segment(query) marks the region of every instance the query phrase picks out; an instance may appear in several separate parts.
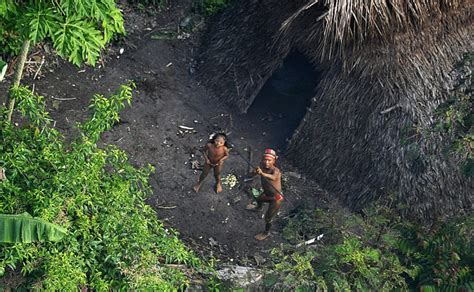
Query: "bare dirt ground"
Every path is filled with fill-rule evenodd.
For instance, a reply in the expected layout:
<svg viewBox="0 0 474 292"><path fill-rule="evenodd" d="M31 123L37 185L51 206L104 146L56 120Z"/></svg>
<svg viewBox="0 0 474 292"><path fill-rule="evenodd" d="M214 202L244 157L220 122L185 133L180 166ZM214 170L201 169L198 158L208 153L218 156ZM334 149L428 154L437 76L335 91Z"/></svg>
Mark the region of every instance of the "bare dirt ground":
<svg viewBox="0 0 474 292"><path fill-rule="evenodd" d="M179 24L190 12L190 0L173 1L168 9L154 15L137 13L124 8L129 35L118 41L109 48L103 61L94 68L86 66L80 68L50 56L41 69L33 64L23 82L34 87L36 92L44 96L56 126L67 136L74 132L74 124L85 119L90 99L96 93L108 95L128 80L134 80L137 86L131 107L126 108L121 116L121 120L110 132L103 134L103 142L116 145L127 152L132 163L137 166L152 164L157 168L149 180L154 192L148 200L164 223L180 232L180 237L199 253L214 256L224 261L252 265L273 248L285 241L279 234L285 221L292 211L303 205L337 206L312 180L300 177L282 155L279 164L288 179L285 193L286 201L270 238L263 242L257 242L253 236L264 229L263 213L255 213L243 210L250 198L242 178L247 174L249 165L244 159L252 152L254 165L258 164L263 148L274 147L284 150L284 145L273 146L273 137L281 134L281 121L269 119L260 115L260 111L251 111L246 115L233 112L218 101L197 81L194 70L201 32L191 32L190 37L177 31ZM239 178L239 184L233 189L225 188L219 195L214 192L214 178L210 174L198 194L191 189L200 172L191 168L191 161L201 158L194 149L204 145L210 133L221 129L230 132L229 138L235 146L224 166L223 176L234 174ZM181 36L170 39L153 39L165 29L172 30ZM193 127L194 131L183 131L179 126ZM4 90L7 85L4 81L0 86ZM32 78L38 71L37 78Z"/></svg>

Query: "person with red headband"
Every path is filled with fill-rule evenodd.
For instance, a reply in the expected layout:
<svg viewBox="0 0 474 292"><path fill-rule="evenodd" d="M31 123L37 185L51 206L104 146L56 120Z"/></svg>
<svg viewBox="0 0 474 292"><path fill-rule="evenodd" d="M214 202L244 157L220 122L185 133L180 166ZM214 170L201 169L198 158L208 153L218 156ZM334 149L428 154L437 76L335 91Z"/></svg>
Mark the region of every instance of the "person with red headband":
<svg viewBox="0 0 474 292"><path fill-rule="evenodd" d="M281 182L281 172L275 165L277 158L276 152L272 149L266 149L265 151L259 167L257 167L254 173L250 175L260 175L261 179L261 184L264 192L256 199L258 205L250 204L245 208L248 210L261 211L263 203L269 203L269 206L265 215L265 228L264 232L257 234L254 238L260 241L265 239L270 235L270 231L275 217L280 209L283 201Z"/></svg>

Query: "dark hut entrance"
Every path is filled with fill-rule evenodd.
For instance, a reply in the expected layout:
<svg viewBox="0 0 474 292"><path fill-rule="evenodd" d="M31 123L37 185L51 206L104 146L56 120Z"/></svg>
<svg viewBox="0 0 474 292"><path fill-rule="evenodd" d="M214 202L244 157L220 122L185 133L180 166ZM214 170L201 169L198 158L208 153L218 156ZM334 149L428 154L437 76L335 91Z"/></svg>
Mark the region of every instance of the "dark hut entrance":
<svg viewBox="0 0 474 292"><path fill-rule="evenodd" d="M284 150L288 141L300 123L310 105L311 98L315 95L315 88L320 79L318 73L313 67L308 58L298 52L293 52L288 55L281 67L277 69L267 81L259 93L254 100L247 112L247 117L251 124L260 125L254 129L262 129L259 133L252 131L255 138L260 138L269 147L273 147L277 149Z"/></svg>

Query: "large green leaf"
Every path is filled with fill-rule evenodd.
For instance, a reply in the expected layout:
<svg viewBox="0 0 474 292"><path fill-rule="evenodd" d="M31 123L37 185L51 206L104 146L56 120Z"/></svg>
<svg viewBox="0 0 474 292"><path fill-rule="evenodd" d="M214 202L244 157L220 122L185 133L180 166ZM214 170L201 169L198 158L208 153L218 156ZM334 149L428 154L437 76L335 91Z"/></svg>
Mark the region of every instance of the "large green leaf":
<svg viewBox="0 0 474 292"><path fill-rule="evenodd" d="M30 243L36 241L59 241L66 235L67 231L63 227L50 223L38 218L34 218L26 212L21 214L15 215L0 214L0 242L9 243Z"/></svg>
<svg viewBox="0 0 474 292"><path fill-rule="evenodd" d="M0 16L4 17L5 16L6 16L8 12L11 12L15 10L16 9L16 5L13 0L1 0L0 3Z"/></svg>
<svg viewBox="0 0 474 292"><path fill-rule="evenodd" d="M52 36L53 44L59 55L69 57L69 61L74 64L79 65L85 59L90 65L94 65L100 53L100 50L105 46L105 42L100 31L94 26L96 26L93 22L74 16L65 18L63 23L60 25L60 29L54 32Z"/></svg>
<svg viewBox="0 0 474 292"><path fill-rule="evenodd" d="M43 3L39 3L27 8L27 12L22 15L21 22L29 24L25 26L26 32L24 32L28 37L34 44L39 42L43 40L48 34L51 34L59 29L59 23L61 23L62 19L61 15L56 13L54 9L50 7Z"/></svg>

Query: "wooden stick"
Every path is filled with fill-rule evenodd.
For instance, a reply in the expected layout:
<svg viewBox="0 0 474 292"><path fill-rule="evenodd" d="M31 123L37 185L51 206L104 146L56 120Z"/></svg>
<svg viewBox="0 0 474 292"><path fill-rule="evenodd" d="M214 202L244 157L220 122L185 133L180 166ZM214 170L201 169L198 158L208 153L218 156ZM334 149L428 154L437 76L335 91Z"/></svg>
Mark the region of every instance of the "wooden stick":
<svg viewBox="0 0 474 292"><path fill-rule="evenodd" d="M249 157L248 162L248 173L252 172L253 171L252 162L251 164L252 160L253 154L251 146L248 146L248 153Z"/></svg>
<svg viewBox="0 0 474 292"><path fill-rule="evenodd" d="M173 209L177 207L178 206L157 206L157 208L162 209Z"/></svg>
<svg viewBox="0 0 474 292"><path fill-rule="evenodd" d="M45 59L43 55L42 60L39 67L36 72L33 78L35 80L39 74L44 63L45 63Z"/></svg>
<svg viewBox="0 0 474 292"><path fill-rule="evenodd" d="M68 101L78 99L76 98L57 98L53 96L50 96L50 98L61 101Z"/></svg>

